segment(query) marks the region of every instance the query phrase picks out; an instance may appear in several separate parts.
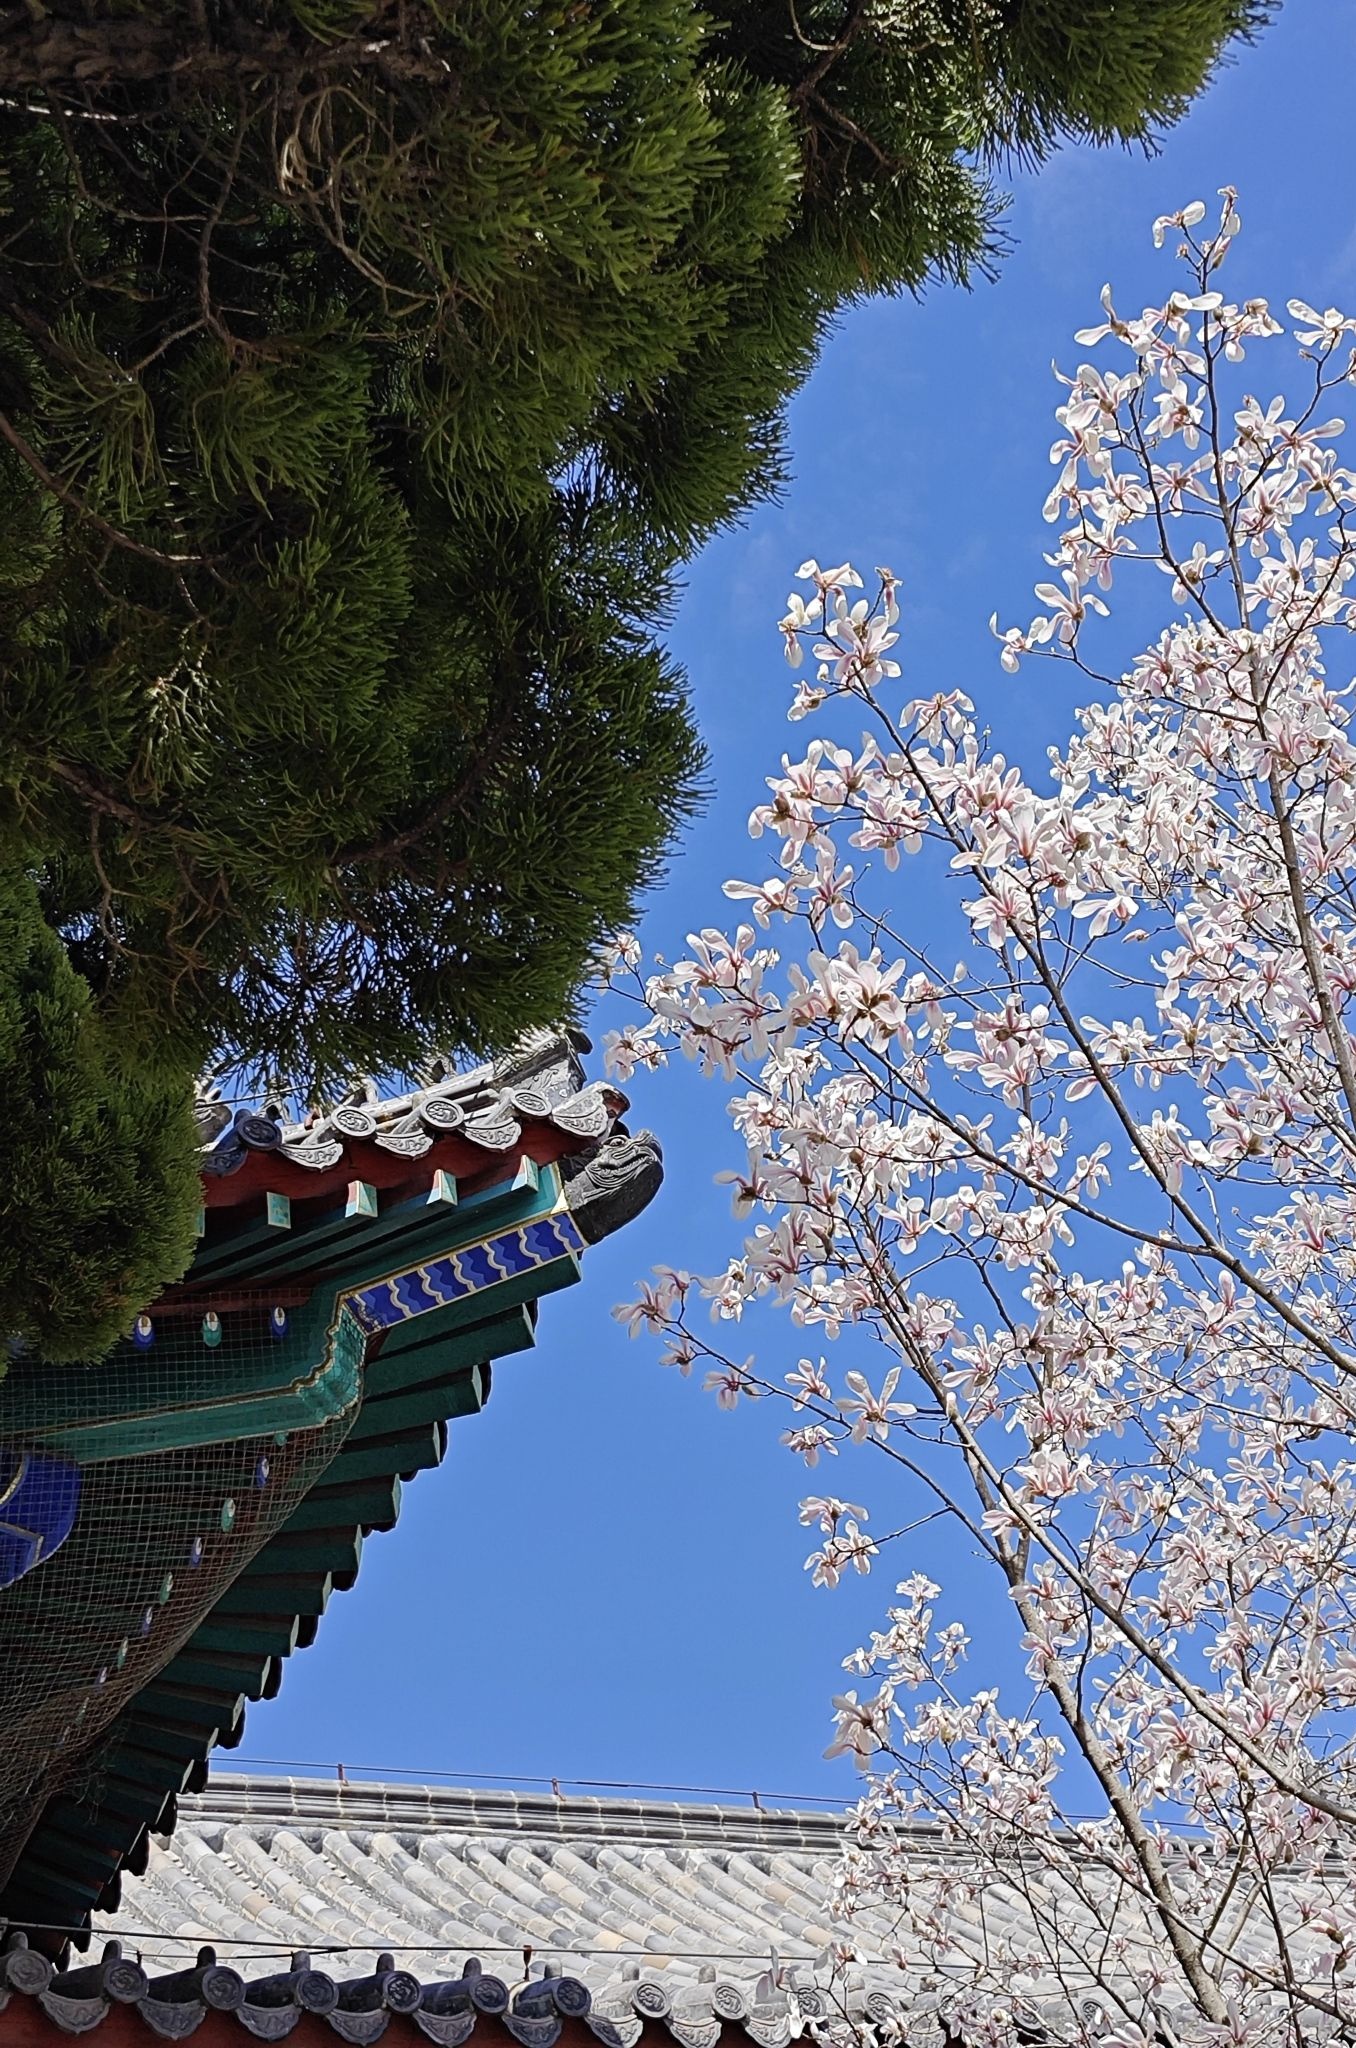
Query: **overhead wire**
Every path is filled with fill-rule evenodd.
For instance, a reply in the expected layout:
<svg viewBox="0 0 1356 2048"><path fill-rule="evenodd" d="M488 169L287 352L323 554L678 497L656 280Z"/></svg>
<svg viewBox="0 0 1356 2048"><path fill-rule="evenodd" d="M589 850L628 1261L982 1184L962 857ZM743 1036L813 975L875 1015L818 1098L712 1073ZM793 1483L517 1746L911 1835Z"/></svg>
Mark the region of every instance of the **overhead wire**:
<svg viewBox="0 0 1356 2048"><path fill-rule="evenodd" d="M445 1768L358 1764L337 1760L295 1759L234 1755L231 1761L266 1768L325 1773L335 1782L348 1783L350 1776L378 1779L409 1779L421 1783L445 1781L452 1785L501 1785L507 1788L538 1786L548 1788L561 1798L565 1789L669 1794L752 1801L756 1810L762 1810L762 1802L823 1806L843 1813L846 1803L836 1795L644 1781L577 1778L548 1774L471 1772Z"/></svg>

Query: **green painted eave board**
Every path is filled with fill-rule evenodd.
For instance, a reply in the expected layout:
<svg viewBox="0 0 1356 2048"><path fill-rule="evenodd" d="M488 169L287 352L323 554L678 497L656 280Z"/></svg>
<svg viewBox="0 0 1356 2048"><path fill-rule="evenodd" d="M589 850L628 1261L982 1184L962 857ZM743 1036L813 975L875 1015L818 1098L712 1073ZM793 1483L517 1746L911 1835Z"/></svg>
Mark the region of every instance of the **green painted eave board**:
<svg viewBox="0 0 1356 2048"><path fill-rule="evenodd" d="M25 1853L22 1864L27 1890L48 1902L46 1914L54 1925L72 1925L89 1912L107 1880L107 1871L96 1867L92 1872L89 1864L98 1862L97 1854L65 1862L53 1861L60 1845L53 1843L50 1852Z"/></svg>
<svg viewBox="0 0 1356 2048"><path fill-rule="evenodd" d="M361 1528L383 1530L392 1526L398 1517L401 1494L400 1479L394 1473L358 1484L341 1481L323 1483L311 1491L283 1525L283 1534L327 1528L351 1514Z"/></svg>
<svg viewBox="0 0 1356 2048"><path fill-rule="evenodd" d="M271 1538L264 1554L277 1563L278 1568L291 1573L315 1572L337 1574L357 1571L365 1542L360 1526L352 1524L306 1533L280 1533Z"/></svg>
<svg viewBox="0 0 1356 2048"><path fill-rule="evenodd" d="M343 1476L361 1479L376 1477L392 1470L403 1479L440 1464L445 1448L445 1435L436 1424L420 1430L401 1433L394 1437L382 1438L343 1453Z"/></svg>
<svg viewBox="0 0 1356 2048"><path fill-rule="evenodd" d="M237 1654L250 1654L288 1656L299 1646L300 1618L295 1614L288 1620L246 1622L233 1618L218 1618L218 1609L214 1608L189 1639L188 1648L221 1649Z"/></svg>
<svg viewBox="0 0 1356 2048"><path fill-rule="evenodd" d="M552 1218L557 1198L544 1175L540 1189L522 1189L506 1197L492 1215L477 1215L471 1205L450 1210L430 1209L419 1203L408 1205L408 1230L378 1246L367 1241L337 1283L344 1296L351 1297L383 1278L450 1258L523 1227ZM449 1306L460 1310L459 1324L471 1324L550 1289L528 1285L522 1292L507 1292L519 1280L529 1283L560 1265L570 1264L578 1278L578 1254L564 1250L556 1257L519 1276L482 1286Z"/></svg>
<svg viewBox="0 0 1356 2048"><path fill-rule="evenodd" d="M199 1688L187 1689L181 1684L168 1683L162 1676L136 1695L138 1712L145 1715L151 1724L166 1723L192 1730L210 1727L233 1726L246 1707L247 1694L242 1690Z"/></svg>
<svg viewBox="0 0 1356 2048"><path fill-rule="evenodd" d="M425 1344L506 1313L579 1278L578 1253L553 1244L561 1225L550 1225L550 1243L529 1269L485 1282L481 1276L495 1266L494 1244L518 1245L511 1233L546 1220L558 1196L558 1177L549 1168L535 1185L509 1185L497 1199L460 1208L411 1202L390 1213L390 1231L378 1242L369 1237L347 1255L342 1280L323 1282L307 1304L295 1310L283 1340L201 1343L191 1319L166 1319L159 1352L125 1343L99 1370L71 1371L57 1379L15 1371L0 1386L0 1435L8 1434L85 1464L317 1427L354 1410L360 1397L368 1290L385 1300L403 1277L445 1267L463 1253L480 1267L476 1283L455 1299L420 1309L380 1332L391 1351ZM430 1324L412 1340L404 1335L410 1325Z"/></svg>
<svg viewBox="0 0 1356 2048"><path fill-rule="evenodd" d="M218 1444L321 1426L359 1405L366 1340L351 1314L318 1297L302 1312L281 1344L256 1344L243 1351L202 1346L190 1364L162 1353L163 1363L125 1347L99 1369L70 1369L70 1388L48 1388L45 1421L23 1412L33 1402L5 1404L5 1383L0 1383L0 1434L9 1431L40 1447L88 1464L204 1444Z"/></svg>
<svg viewBox="0 0 1356 2048"><path fill-rule="evenodd" d="M142 1826L152 1825L161 1815L167 1798L183 1791L194 1766L181 1766L164 1759L158 1780L128 1780L115 1769L106 1770L101 1776L98 1795L98 1810L105 1815L122 1814L126 1823L126 1839L130 1842ZM203 1768L202 1757L194 1760L199 1769Z"/></svg>
<svg viewBox="0 0 1356 2048"><path fill-rule="evenodd" d="M365 1397L400 1389L434 1378L450 1377L456 1370L473 1367L486 1368L494 1361L532 1348L535 1340L535 1298L506 1307L503 1313L471 1323L449 1319L447 1312L434 1312L390 1329L384 1337L379 1353L368 1361L364 1376Z"/></svg>
<svg viewBox="0 0 1356 2048"><path fill-rule="evenodd" d="M302 1573L295 1575L243 1575L232 1583L213 1608L213 1614L225 1622L237 1615L250 1622L260 1617L321 1615L334 1591L332 1575L328 1573L316 1575Z"/></svg>
<svg viewBox="0 0 1356 2048"><path fill-rule="evenodd" d="M274 1660L266 1655L185 1649L174 1658L161 1674L162 1679L171 1684L187 1683L214 1689L224 1696L236 1688L250 1701L266 1697Z"/></svg>
<svg viewBox="0 0 1356 2048"><path fill-rule="evenodd" d="M418 1234L471 1242L490 1228L548 1211L558 1197L561 1183L556 1169L548 1166L526 1176L514 1171L453 1203L431 1200L427 1191L378 1211L376 1217L350 1213L346 1205L331 1208L307 1224L281 1229L258 1219L214 1243L201 1245L184 1285L245 1283L266 1293L268 1280L294 1272L340 1272L350 1280L350 1266L408 1233L411 1244Z"/></svg>
<svg viewBox="0 0 1356 2048"><path fill-rule="evenodd" d="M395 1391L364 1402L356 1422L347 1436L341 1458L347 1458L352 1448L366 1440L431 1421L446 1421L479 1411L482 1405L482 1377L478 1367L449 1381L435 1381L403 1393Z"/></svg>
<svg viewBox="0 0 1356 2048"><path fill-rule="evenodd" d="M113 1852L115 1864L126 1853L128 1834L127 1823L105 1812L93 1813L69 1800L57 1799L48 1809L45 1831L62 1841L83 1845L87 1843L106 1847Z"/></svg>
<svg viewBox="0 0 1356 2048"><path fill-rule="evenodd" d="M188 1767L203 1758L215 1743L216 1731L207 1736L188 1733L138 1715L136 1737L115 1723L119 1735L107 1758L108 1768L124 1778L159 1790L162 1798L165 1792L181 1786Z"/></svg>

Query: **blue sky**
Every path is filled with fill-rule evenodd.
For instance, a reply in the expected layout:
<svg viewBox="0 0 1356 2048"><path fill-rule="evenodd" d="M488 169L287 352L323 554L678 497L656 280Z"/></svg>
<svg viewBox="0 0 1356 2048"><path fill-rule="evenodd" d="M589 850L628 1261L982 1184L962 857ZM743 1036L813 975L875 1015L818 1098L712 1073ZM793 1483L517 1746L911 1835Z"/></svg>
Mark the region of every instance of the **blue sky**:
<svg viewBox="0 0 1356 2048"><path fill-rule="evenodd" d="M290 1661L279 1699L252 1708L243 1750L222 1765L277 1759L437 1774L655 1782L850 1799L856 1781L846 1763L821 1761L841 1659L879 1621L894 1577L918 1567L942 1580L981 1637L985 1613L966 1602L972 1567L950 1538L922 1530L888 1570L830 1593L810 1588L796 1506L808 1477L776 1442L780 1419L756 1405L730 1417L619 1330L609 1311L657 1261L711 1271L734 1249L728 1198L711 1177L738 1160L718 1090L685 1068L634 1083L635 1118L657 1129L666 1145L667 1185L647 1215L589 1255L582 1286L543 1304L536 1351L503 1363L484 1415L455 1426L446 1463L408 1488L399 1529L368 1544L358 1587L334 1600L314 1648ZM774 626L801 558L889 563L902 577L906 694L959 686L973 696L1007 751L1029 760L1063 732L1069 705L1042 667L1003 677L987 619L1026 620L1048 533L1040 518L1056 394L1049 364L1077 360L1071 332L1091 321L1105 280L1135 309L1171 288L1147 234L1151 218L1230 182L1238 186L1245 233L1231 260L1238 295L1356 304L1356 184L1348 142L1356 83L1356 9L1349 0L1289 0L1261 44L1237 58L1155 157L1073 149L1015 187L1009 226L1015 243L997 284L863 307L840 325L792 414L796 479L786 498L712 545L693 568L671 644L690 672L717 793L652 902L641 936L672 958L689 929L733 922L720 882L764 872L744 823L783 747L802 750L811 728L784 725L789 685ZM774 1326L759 1363L777 1377L801 1350L790 1326Z"/></svg>

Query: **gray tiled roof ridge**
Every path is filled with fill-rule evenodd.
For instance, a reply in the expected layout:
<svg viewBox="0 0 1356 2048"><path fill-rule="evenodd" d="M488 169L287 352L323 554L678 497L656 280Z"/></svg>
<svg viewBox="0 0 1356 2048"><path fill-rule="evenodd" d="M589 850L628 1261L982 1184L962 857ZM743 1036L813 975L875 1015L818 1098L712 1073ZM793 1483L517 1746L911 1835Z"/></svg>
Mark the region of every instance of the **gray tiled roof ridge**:
<svg viewBox="0 0 1356 2048"><path fill-rule="evenodd" d="M294 1956L292 1979L329 2001L329 2026L352 2048L374 2048L385 2017L353 2016L376 1972L405 1972L417 2031L444 2048L571 2048L516 2000L558 2002L555 1985L565 1984L601 2048L731 2048L725 2023L741 2025L753 2048L789 2048L845 2010L860 2045L866 2021L913 2048L947 2048L952 1996L1020 1994L1055 2040L1067 2025L1071 2001L1107 1991L1128 2008L1163 1967L1163 1930L1140 1894L1094 1858L1083 1886L1048 1884L1044 1868L955 1870L966 1849L926 1828L910 1830L909 1913L868 1897L849 1923L835 1915L830 1868L848 1817L838 1814L484 1788L225 1775L188 1800L172 1841L148 1843L147 1866L97 1931L132 1945L141 1972L192 1971L200 1943L210 1944L229 1968L241 2026L273 2042L297 2016L297 1998L274 2028L280 1954ZM1231 1941L1264 1981L1283 1982L1279 1926L1307 1972L1326 1954L1323 1928L1351 1887L1344 1869L1301 1873L1247 1903ZM70 2006L72 2032L89 2023L80 1974L48 1987ZM481 1964L505 2030L467 1988ZM263 1998L249 1995L262 1972Z"/></svg>
<svg viewBox="0 0 1356 2048"><path fill-rule="evenodd" d="M437 1832L494 1837L521 1834L549 1840L592 1838L616 1843L628 1840L834 1856L842 1847L847 1816L841 1812L765 1806L747 1809L717 1804L425 1784L213 1772L204 1792L179 1797L179 1820L197 1826L299 1825L335 1829Z"/></svg>

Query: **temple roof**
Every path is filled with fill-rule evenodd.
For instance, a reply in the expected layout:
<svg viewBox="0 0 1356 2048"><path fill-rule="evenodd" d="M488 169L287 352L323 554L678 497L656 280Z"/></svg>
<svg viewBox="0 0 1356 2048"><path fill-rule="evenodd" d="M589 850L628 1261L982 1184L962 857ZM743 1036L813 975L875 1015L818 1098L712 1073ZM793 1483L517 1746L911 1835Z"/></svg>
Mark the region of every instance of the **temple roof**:
<svg viewBox="0 0 1356 2048"><path fill-rule="evenodd" d="M689 2048L712 2048L723 2026L739 2027L762 2048L782 2048L843 1997L880 2015L902 1989L899 1973L881 1963L832 1993L821 1992L834 1933L822 1906L841 1825L833 1816L803 1812L744 1812L721 1806L242 1777L214 1776L205 1793L181 1801L174 1838L152 1842L143 1876L127 1883L118 1912L97 1918L96 1938L116 1938L150 1980L194 1967L203 1943L245 1982L238 2015L247 2031L278 2038L279 2015L250 2006L250 1987L305 1958L303 1968L335 1985L331 2023L344 2039L354 2039L341 1987L381 1966L404 1971L423 1987L422 2030L441 2043L447 1987L480 1981L452 2041L464 2042L474 2024L485 2041L499 2033L498 2008L521 2048L550 2048L565 2018L580 2018L605 2048L634 2048L642 2033ZM90 2016L48 1997L52 2018L73 2028ZM317 2012L329 1994L312 1982L305 1995ZM69 1977L48 1987L68 2000ZM524 2015L537 2021L525 2032L512 2023Z"/></svg>
<svg viewBox="0 0 1356 2048"><path fill-rule="evenodd" d="M247 1703L276 1692L286 1658L310 1642L330 1600L354 1583L367 1537L396 1523L403 1483L442 1460L450 1421L476 1413L490 1394L494 1361L531 1347L540 1300L578 1279L585 1249L643 1208L663 1174L656 1141L619 1123L626 1098L586 1081L575 1043L561 1033L536 1035L512 1060L463 1076L436 1069L425 1086L395 1099L341 1102L297 1135L272 1114L204 1104L204 1208L198 1253L186 1277L162 1296L110 1358L84 1371L20 1359L0 1386L0 1486L13 1491L28 1473L71 1482L58 1504L15 1548L0 1602L0 1923L27 1928L51 1954L83 1935L95 1904L114 1905L123 1869L141 1867L150 1831L173 1829L177 1795L204 1782L210 1751L239 1744Z"/></svg>
<svg viewBox="0 0 1356 2048"><path fill-rule="evenodd" d="M842 1817L828 1813L408 1786L222 1776L184 1807L173 1843L153 1844L145 1872L99 1927L159 1972L191 1961L207 1941L249 1981L301 1952L337 1982L372 1971L379 1950L426 1986L465 1984L477 1968L559 2024L569 2009L553 2002L553 1980L588 1993L587 2026L610 2048L673 2037L681 2048L714 2048L722 2025L743 2027L762 2048L776 2048L833 2020L850 2021L852 2038L946 2048L955 1998L969 1989L971 1958L993 2000L1016 1999L1031 2041L1067 2031L1068 1999L1131 2012L1162 1964L1164 1935L1117 1873L1089 1863L1082 1902L1056 1884L1041 1854L983 1869L966 1849L929 1827L899 1832L914 1904L925 1912L939 1902L956 1949L943 1963L895 1909L865 1905L847 1926L833 1921L828 1904L833 1866L844 1841ZM1276 1876L1264 1897L1240 1886L1224 1931L1233 1950L1274 1975L1276 1911L1286 1926L1291 1966L1321 1972L1334 1910L1349 1911L1353 1872L1329 1865ZM1186 1841L1168 1853L1196 1859L1211 1852ZM520 2048L551 2048L519 2033ZM425 1991L430 2009L446 1994Z"/></svg>
<svg viewBox="0 0 1356 2048"><path fill-rule="evenodd" d="M308 1194L358 1168L379 1185L399 1178L402 1164L425 1160L439 1142L455 1135L474 1157L511 1152L536 1125L560 1135L568 1149L605 1136L627 1099L605 1082L586 1082L574 1050L588 1041L544 1030L531 1035L512 1055L462 1072L440 1058L431 1061L416 1088L387 1096L370 1076L359 1079L338 1101L292 1116L285 1098L277 1097L235 1108L211 1083L201 1086L196 1110L208 1208L237 1206L265 1182Z"/></svg>
<svg viewBox="0 0 1356 2048"><path fill-rule="evenodd" d="M226 2048L241 2035L320 2048L329 2035L368 2048L389 2031L388 2048L509 2048L734 2048L741 2031L760 2048L787 2048L792 2040L953 2048L956 2005L980 1979L983 1998L1016 2008L1019 2039L1055 2043L1066 2033L1070 1999L1105 2028L1141 2009L1142 1988L1162 1976L1163 1936L1119 1875L1090 1862L1082 1904L1056 1885L1040 1853L980 1870L961 1846L926 1828L898 1836L916 1908L940 1912L953 1948L943 1964L895 1911L868 1905L842 1926L826 1904L845 1823L830 1813L223 1775L182 1803L174 1839L151 1841L144 1871L96 1926L105 1960L61 1971L32 1949L0 1947L0 2042L34 2043L47 2023L73 2034L113 2022L117 2048L136 2048L135 2013L152 2035L181 2040L206 2022L203 2048ZM1274 1910L1286 1928L1290 1962L1304 1977L1321 1974L1334 1910L1349 1910L1353 1873L1328 1864L1274 1876L1263 1898L1245 1884L1231 1901L1227 1941L1265 1976L1275 1972ZM1198 1859L1209 1851L1184 1842L1168 1852ZM3 2014L7 1987L17 2028Z"/></svg>

